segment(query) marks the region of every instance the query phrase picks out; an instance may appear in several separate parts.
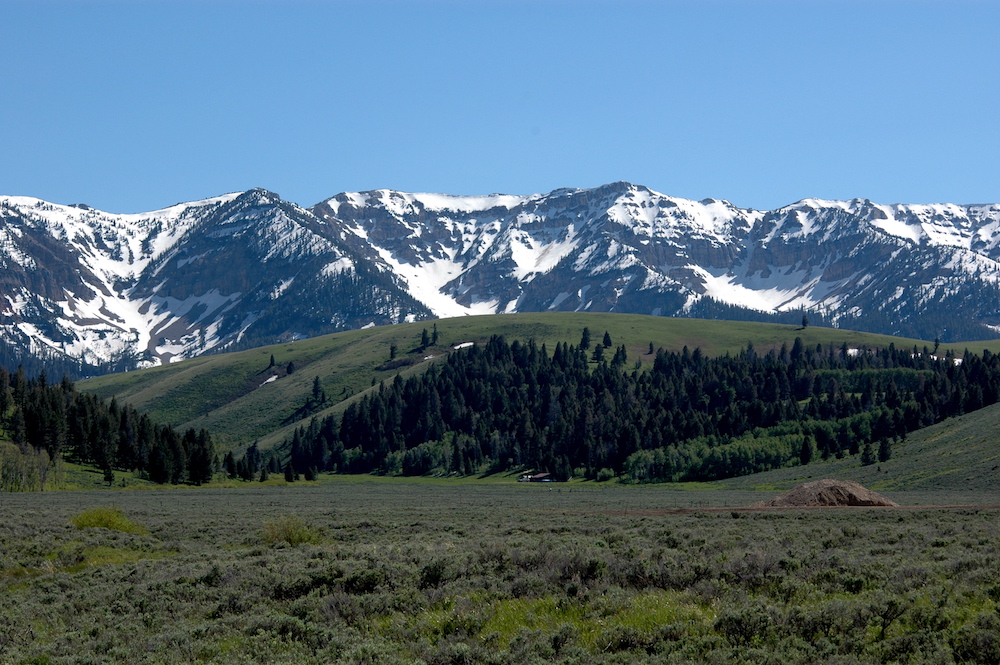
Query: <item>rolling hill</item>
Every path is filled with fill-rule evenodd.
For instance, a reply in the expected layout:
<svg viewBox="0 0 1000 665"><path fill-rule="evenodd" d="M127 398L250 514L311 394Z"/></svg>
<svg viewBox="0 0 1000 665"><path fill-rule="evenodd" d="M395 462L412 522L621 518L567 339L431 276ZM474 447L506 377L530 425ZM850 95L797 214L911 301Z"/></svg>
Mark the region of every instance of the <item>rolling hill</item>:
<svg viewBox="0 0 1000 665"><path fill-rule="evenodd" d="M721 481L715 486L729 490L786 490L800 483L819 478L832 478L857 482L870 489L898 498L901 503L908 504L949 501L950 496L955 502L996 504L1000 498L1000 448L997 444L996 433L1000 427L1000 405L992 405L974 412L946 420L910 434L906 440L896 445L891 458L886 462L863 467L857 457L834 458L824 461L817 460L808 465L789 467Z"/></svg>
<svg viewBox="0 0 1000 665"><path fill-rule="evenodd" d="M108 375L80 382L78 387L109 399L113 397L178 428L208 428L222 450L241 448L256 440L265 448L281 442L293 428L315 417L342 411L352 399L378 382L417 372L467 342L485 342L493 335L503 335L509 340L533 340L552 349L558 341L578 345L583 329L588 327L595 342L607 331L615 346L626 345L629 364L652 362L649 347L679 350L686 346L712 356L738 352L751 342L760 353L792 344L797 336L808 346L886 346L893 342L897 347L932 346L929 342L839 329L745 322L735 322L603 313L561 313L557 312L464 317L357 330L226 354L208 356L139 371ZM302 409L311 401L316 377L328 401L309 409ZM436 325L439 343L420 351L422 331L432 333ZM1000 347L999 343L985 342L971 347ZM397 347L396 359L390 360L392 345Z"/></svg>

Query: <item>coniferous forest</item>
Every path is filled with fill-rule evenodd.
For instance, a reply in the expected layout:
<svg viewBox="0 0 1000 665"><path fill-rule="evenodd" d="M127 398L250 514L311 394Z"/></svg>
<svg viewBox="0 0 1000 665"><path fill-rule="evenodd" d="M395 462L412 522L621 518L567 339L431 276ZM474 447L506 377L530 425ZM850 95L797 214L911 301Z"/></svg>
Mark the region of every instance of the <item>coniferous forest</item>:
<svg viewBox="0 0 1000 665"><path fill-rule="evenodd" d="M48 475L57 461L63 458L76 462L93 465L104 470L106 480L111 484L116 470L133 471L158 483L202 483L210 481L217 465L213 442L207 431L190 429L182 434L168 426L157 424L128 405L119 405L113 398L108 404L91 394L78 392L67 377L58 383L49 383L45 374L29 379L22 367L12 374L0 366L0 490L44 490Z"/></svg>
<svg viewBox="0 0 1000 665"><path fill-rule="evenodd" d="M706 480L742 475L831 456L860 455L863 465L887 460L908 432L996 402L1000 393L1000 359L994 354L937 357L931 349L807 347L797 338L793 346L759 355L750 345L739 354L709 359L698 351L656 352L651 370L642 371L628 359L625 346L614 348L608 336L591 348L588 330L579 345L557 344L551 355L545 347L494 337L487 344L456 352L421 375L385 383L348 407L342 416L314 419L284 443L294 473L311 475L319 471L413 475L441 472L467 474L522 469L550 472L557 479L582 476L593 479L619 477L636 482Z"/></svg>

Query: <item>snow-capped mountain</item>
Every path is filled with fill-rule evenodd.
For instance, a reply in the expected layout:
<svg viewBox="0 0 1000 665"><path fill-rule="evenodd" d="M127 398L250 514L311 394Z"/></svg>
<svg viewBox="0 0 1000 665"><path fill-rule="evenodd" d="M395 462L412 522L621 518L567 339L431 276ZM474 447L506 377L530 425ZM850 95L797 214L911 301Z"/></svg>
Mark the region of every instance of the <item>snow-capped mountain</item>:
<svg viewBox="0 0 1000 665"><path fill-rule="evenodd" d="M621 182L587 190L562 190L531 197L456 197L381 191L338 195L313 207L313 213L374 249L407 284L411 293L439 316L473 313L560 310L616 311L652 314L753 316L752 312L812 312L826 322L933 339L982 338L994 335L990 326L1000 322L997 301L1000 205L878 205L865 200L839 201L807 200L770 212L740 209L723 200L692 201L663 195L641 186Z"/></svg>
<svg viewBox="0 0 1000 665"><path fill-rule="evenodd" d="M544 195L467 197L382 190L337 195L307 210L259 188L137 215L118 215L20 197L0 197L0 341L35 356L67 356L94 365L138 366L367 325L463 314L558 310L607 311L736 318L799 317L804 310L817 322L941 340L990 338L1000 323L1000 205L879 205L866 200L838 201L806 200L769 212L741 209L723 200L692 201L663 195L641 186L621 182L590 189L562 189Z"/></svg>
<svg viewBox="0 0 1000 665"><path fill-rule="evenodd" d="M409 296L391 273L359 256L337 238L334 230L307 211L263 190L252 190L136 215L113 215L81 206L60 206L30 198L0 197L0 337L10 347L23 349L32 356L77 358L87 365L147 366L217 350L243 347L375 324L385 324L429 315L429 310Z"/></svg>

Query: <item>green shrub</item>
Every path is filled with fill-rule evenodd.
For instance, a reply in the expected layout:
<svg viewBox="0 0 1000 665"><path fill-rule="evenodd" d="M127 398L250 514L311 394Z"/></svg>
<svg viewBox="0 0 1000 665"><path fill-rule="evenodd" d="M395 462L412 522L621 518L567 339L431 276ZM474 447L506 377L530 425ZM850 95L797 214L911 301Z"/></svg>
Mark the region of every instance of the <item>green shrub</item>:
<svg viewBox="0 0 1000 665"><path fill-rule="evenodd" d="M122 510L116 507L101 507L86 510L70 518L70 523L78 529L100 528L140 535L148 535L149 531L146 527L127 518Z"/></svg>
<svg viewBox="0 0 1000 665"><path fill-rule="evenodd" d="M265 521L262 535L262 539L266 544L273 545L284 543L291 546L295 546L303 544L317 543L321 540L319 531L307 524L299 517L292 515L287 515L271 520Z"/></svg>

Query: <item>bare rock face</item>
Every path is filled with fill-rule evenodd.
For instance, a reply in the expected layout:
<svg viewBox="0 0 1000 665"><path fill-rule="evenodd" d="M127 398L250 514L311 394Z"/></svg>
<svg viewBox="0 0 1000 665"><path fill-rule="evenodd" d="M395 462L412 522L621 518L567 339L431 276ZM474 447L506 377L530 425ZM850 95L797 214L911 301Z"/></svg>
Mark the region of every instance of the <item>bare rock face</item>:
<svg viewBox="0 0 1000 665"><path fill-rule="evenodd" d="M822 479L802 484L768 501L755 503L753 507L810 507L873 506L898 507L895 502L852 481L826 479Z"/></svg>

